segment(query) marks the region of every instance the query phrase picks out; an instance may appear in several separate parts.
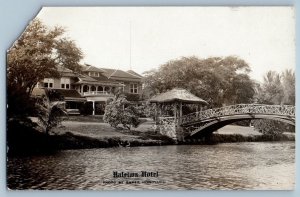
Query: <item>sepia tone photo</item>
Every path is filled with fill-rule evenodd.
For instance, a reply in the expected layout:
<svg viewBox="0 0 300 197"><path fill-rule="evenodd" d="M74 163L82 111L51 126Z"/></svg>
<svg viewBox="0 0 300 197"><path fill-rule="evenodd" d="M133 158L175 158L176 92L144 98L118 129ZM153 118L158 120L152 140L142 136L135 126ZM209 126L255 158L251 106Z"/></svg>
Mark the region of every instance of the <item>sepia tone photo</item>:
<svg viewBox="0 0 300 197"><path fill-rule="evenodd" d="M43 7L7 51L7 190L242 190L293 190L295 186L295 13L294 7L223 7Z"/></svg>

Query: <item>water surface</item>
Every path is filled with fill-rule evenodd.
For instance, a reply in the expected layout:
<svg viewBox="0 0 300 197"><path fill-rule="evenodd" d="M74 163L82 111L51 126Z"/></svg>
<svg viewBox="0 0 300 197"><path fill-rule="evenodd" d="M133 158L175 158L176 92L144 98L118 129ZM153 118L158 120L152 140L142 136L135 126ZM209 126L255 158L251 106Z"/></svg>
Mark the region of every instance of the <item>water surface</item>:
<svg viewBox="0 0 300 197"><path fill-rule="evenodd" d="M97 190L130 189L256 189L260 190L269 189L293 189L295 182L295 142L283 142L259 143L255 142L253 143L229 143L214 145L190 145L116 148L98 149L66 150L52 155L8 158L7 166L8 187L11 189L80 189ZM146 171L159 173L158 177L113 178L113 171L124 172L135 172ZM137 182L126 184L126 180ZM146 180L151 181L151 183L143 182ZM125 181L122 184L117 181Z"/></svg>

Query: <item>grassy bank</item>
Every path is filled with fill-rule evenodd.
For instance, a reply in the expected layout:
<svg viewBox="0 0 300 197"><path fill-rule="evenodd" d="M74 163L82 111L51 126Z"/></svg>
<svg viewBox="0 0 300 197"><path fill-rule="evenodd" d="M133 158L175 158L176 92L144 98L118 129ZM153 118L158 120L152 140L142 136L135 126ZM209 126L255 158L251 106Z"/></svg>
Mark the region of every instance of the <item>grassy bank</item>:
<svg viewBox="0 0 300 197"><path fill-rule="evenodd" d="M151 122L145 122L137 128L133 130L127 130L120 128L119 129L111 128L108 124L96 122L83 122L65 121L60 127L53 129L49 136L25 124L14 123L9 125L9 131L7 137L9 150L8 154L26 154L39 153L43 154L48 152L52 152L57 150L72 149L106 148L111 147L123 147L146 146L155 146L179 144L210 144L223 143L246 142L282 141L291 141L295 140L295 135L283 135L275 137L255 134L256 135L251 134L249 127L244 127L230 126L208 137L200 139L188 139L181 142L177 142L167 137L153 131ZM229 133L228 131L232 132L232 131L236 130L236 132L244 130L244 135Z"/></svg>

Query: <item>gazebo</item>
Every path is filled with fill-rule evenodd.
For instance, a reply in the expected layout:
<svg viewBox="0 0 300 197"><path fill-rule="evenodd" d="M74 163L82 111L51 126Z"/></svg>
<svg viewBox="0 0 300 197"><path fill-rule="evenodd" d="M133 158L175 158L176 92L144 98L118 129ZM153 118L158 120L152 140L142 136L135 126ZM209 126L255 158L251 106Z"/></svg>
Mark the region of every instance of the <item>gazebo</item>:
<svg viewBox="0 0 300 197"><path fill-rule="evenodd" d="M156 131L160 132L161 134L166 135L176 140L182 140L183 136L183 131L180 125L181 118L184 112L183 107L189 106L195 111L201 111L203 107L209 104L204 100L194 95L187 90L180 88L174 88L174 89L158 95L150 99L150 103L155 104L155 123L156 121L155 127Z"/></svg>

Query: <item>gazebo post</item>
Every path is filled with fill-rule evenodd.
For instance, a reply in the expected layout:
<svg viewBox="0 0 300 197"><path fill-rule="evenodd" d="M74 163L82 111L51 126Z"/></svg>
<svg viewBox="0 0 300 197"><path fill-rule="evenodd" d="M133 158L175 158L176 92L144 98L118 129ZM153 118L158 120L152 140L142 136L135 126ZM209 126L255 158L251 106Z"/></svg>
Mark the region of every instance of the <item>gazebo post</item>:
<svg viewBox="0 0 300 197"><path fill-rule="evenodd" d="M162 115L162 104L160 102L158 105L159 112L158 110L158 116L161 117Z"/></svg>
<svg viewBox="0 0 300 197"><path fill-rule="evenodd" d="M174 104L174 118L176 124L177 112L177 106L175 101Z"/></svg>
<svg viewBox="0 0 300 197"><path fill-rule="evenodd" d="M180 102L180 107L179 111L180 109L179 114L179 125L181 123L182 113L182 102Z"/></svg>
<svg viewBox="0 0 300 197"><path fill-rule="evenodd" d="M155 103L155 121L157 124L158 120L157 122L158 118L158 103Z"/></svg>

